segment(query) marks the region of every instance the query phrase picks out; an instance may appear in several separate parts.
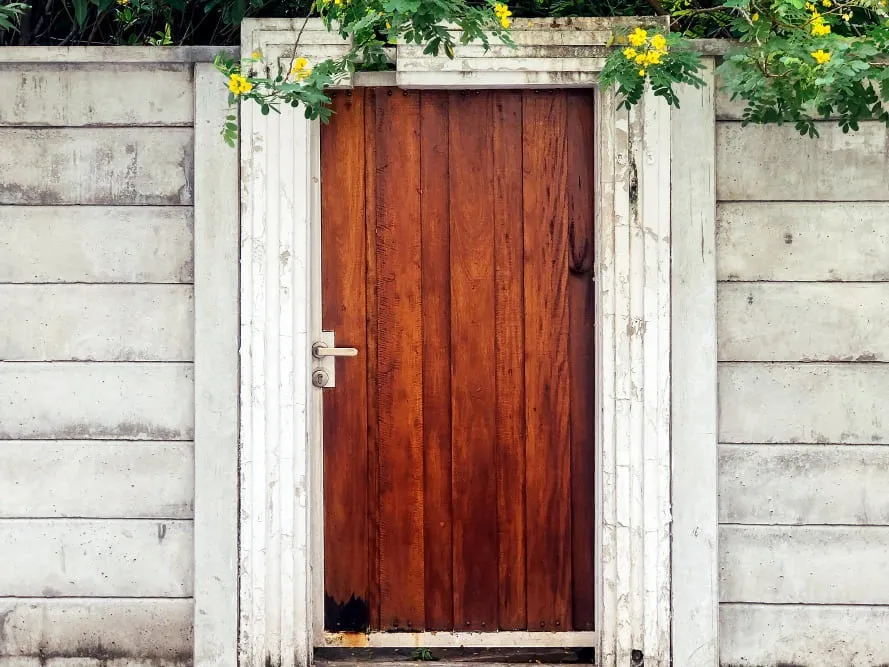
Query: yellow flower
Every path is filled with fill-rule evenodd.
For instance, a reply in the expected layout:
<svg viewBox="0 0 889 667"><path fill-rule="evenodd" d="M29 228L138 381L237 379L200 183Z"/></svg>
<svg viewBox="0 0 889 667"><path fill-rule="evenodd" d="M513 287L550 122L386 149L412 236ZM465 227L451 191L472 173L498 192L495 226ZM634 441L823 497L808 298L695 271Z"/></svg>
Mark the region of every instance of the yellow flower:
<svg viewBox="0 0 889 667"><path fill-rule="evenodd" d="M760 16L758 12L757 14L756 11L752 16L752 21L755 22L759 21Z"/></svg>
<svg viewBox="0 0 889 667"><path fill-rule="evenodd" d="M253 86L246 78L239 74L233 72L230 76L228 84L229 90L236 96L252 91Z"/></svg>
<svg viewBox="0 0 889 667"><path fill-rule="evenodd" d="M847 12L849 13L844 13L843 12L842 17L844 21L849 22L852 17L852 12Z"/></svg>
<svg viewBox="0 0 889 667"><path fill-rule="evenodd" d="M649 51L646 55L645 64L650 66L653 65L661 64L661 52L655 51Z"/></svg>
<svg viewBox="0 0 889 667"><path fill-rule="evenodd" d="M824 24L823 20L819 18L812 22L812 35L817 37L821 37L831 33L831 26Z"/></svg>
<svg viewBox="0 0 889 667"><path fill-rule="evenodd" d="M662 52L662 53L666 51L666 40L664 36L660 34L655 34L651 39L651 46L656 50Z"/></svg>
<svg viewBox="0 0 889 667"><path fill-rule="evenodd" d="M637 28L629 35L628 40L632 46L638 47L644 45L648 38L647 31L641 28Z"/></svg>
<svg viewBox="0 0 889 667"><path fill-rule="evenodd" d="M627 60L631 60L635 59L638 54L636 50L631 47L629 47L623 50L623 54Z"/></svg>
<svg viewBox="0 0 889 667"><path fill-rule="evenodd" d="M822 5L827 8L830 8L832 5L833 4L831 0L822 0Z"/></svg>
<svg viewBox="0 0 889 667"><path fill-rule="evenodd" d="M816 62L820 65L826 64L831 58L831 54L821 49L818 50L810 54Z"/></svg>
<svg viewBox="0 0 889 667"><path fill-rule="evenodd" d="M309 77L312 71L308 66L308 60L304 57L295 58L291 71L291 73L295 75L297 80L303 80Z"/></svg>
<svg viewBox="0 0 889 667"><path fill-rule="evenodd" d="M644 77L646 73L645 69L640 69L638 73L640 77Z"/></svg>
<svg viewBox="0 0 889 667"><path fill-rule="evenodd" d="M121 6L125 6L129 4L129 0L117 0L117 4Z"/></svg>
<svg viewBox="0 0 889 667"><path fill-rule="evenodd" d="M509 18L512 14L507 5L502 2L495 2L494 7L494 12L502 27L506 29L510 27L511 21Z"/></svg>
<svg viewBox="0 0 889 667"><path fill-rule="evenodd" d="M391 23L387 21L385 24L386 30L391 30Z"/></svg>
<svg viewBox="0 0 889 667"><path fill-rule="evenodd" d="M804 8L810 11L814 11L815 10L815 6L810 2L806 2L804 6L806 7Z"/></svg>
<svg viewBox="0 0 889 667"><path fill-rule="evenodd" d="M254 50L251 54L251 56L250 56L252 60L260 60L262 56L262 54L260 50Z"/></svg>
<svg viewBox="0 0 889 667"><path fill-rule="evenodd" d="M638 54L635 58L634 60L637 65L643 65L645 64L647 59L645 54Z"/></svg>

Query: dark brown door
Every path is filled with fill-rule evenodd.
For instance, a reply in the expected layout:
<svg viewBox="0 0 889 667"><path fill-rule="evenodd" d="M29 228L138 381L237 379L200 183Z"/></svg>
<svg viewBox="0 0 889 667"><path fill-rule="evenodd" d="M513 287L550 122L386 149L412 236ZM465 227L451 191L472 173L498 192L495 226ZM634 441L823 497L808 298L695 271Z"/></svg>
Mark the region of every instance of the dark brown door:
<svg viewBox="0 0 889 667"><path fill-rule="evenodd" d="M400 631L590 630L594 621L594 398L593 97L587 91L412 91L372 88L335 93L335 117L322 131L322 238L323 328L335 331L337 345L358 347L359 357L338 359L336 387L324 390L324 491L326 628L331 631L375 630Z"/></svg>

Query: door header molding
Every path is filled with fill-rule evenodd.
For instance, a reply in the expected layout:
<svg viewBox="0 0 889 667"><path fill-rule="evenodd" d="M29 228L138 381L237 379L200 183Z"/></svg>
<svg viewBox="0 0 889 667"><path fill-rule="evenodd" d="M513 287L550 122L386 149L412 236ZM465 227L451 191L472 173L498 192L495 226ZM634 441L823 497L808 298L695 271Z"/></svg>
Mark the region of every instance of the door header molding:
<svg viewBox="0 0 889 667"><path fill-rule="evenodd" d="M314 644L324 644L322 566L321 460L312 446L320 432L320 392L311 384L311 344L320 329L320 290L312 289L320 276L320 129L317 121L307 121L299 109L263 116L256 104L241 109L242 224L241 235L241 338L240 663L251 667L308 665ZM671 117L668 105L649 91L632 111L620 110L612 93L597 91L597 351L598 545L600 568L599 665L624 666L641 657L648 666L667 667L671 654L670 509L670 203ZM401 45L393 52L394 72L357 74L342 84L441 88L594 87L604 61L604 49L613 28L634 24L634 19L515 20L511 33L519 48L495 47L486 55L478 46L458 47L454 61L430 58ZM241 46L245 54L260 49L267 59L291 58L298 31L303 30L299 53L311 61L343 53L349 46L317 21L265 19L244 21Z"/></svg>

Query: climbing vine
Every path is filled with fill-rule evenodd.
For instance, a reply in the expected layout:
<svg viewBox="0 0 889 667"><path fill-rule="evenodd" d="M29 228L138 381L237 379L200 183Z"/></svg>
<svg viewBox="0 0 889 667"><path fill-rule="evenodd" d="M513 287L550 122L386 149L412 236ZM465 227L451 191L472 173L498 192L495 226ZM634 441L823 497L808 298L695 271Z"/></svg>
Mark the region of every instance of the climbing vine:
<svg viewBox="0 0 889 667"><path fill-rule="evenodd" d="M492 40L511 45L509 34L512 12L505 3L492 0L480 5L471 5L462 0L317 0L312 6L327 28L353 44L347 53L338 59L330 59L311 65L299 52L302 31L298 32L289 66L267 63L261 52L255 51L242 61L217 57L216 67L227 77L231 104L248 100L259 104L263 114L279 111L281 106L302 107L307 118L327 120L330 115L325 89L359 68L366 70L385 70L390 62L386 47L399 42L422 45L425 54L454 57L457 44L480 43L488 47ZM231 115L223 130L223 137L232 145L237 137L236 119Z"/></svg>

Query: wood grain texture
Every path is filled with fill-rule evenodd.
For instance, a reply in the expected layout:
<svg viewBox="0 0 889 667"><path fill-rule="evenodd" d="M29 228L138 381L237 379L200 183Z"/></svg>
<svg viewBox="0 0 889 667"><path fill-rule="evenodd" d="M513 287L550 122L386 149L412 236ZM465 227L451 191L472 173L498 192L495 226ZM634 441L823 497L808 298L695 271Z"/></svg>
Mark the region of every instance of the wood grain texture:
<svg viewBox="0 0 889 667"><path fill-rule="evenodd" d="M176 363L26 363L8 362L0 365L0 439L85 439L192 440L194 436L194 390L192 365Z"/></svg>
<svg viewBox="0 0 889 667"><path fill-rule="evenodd" d="M595 124L592 93L585 91L566 93L567 110L566 131L568 170L566 198L568 207L568 279L570 404L572 569L572 629L577 630L593 630L596 612L595 532L596 520L593 490L596 486L595 458L596 454L595 416L595 264L594 231L595 189L594 156Z"/></svg>
<svg viewBox="0 0 889 667"><path fill-rule="evenodd" d="M32 64L5 64L0 71L0 89L11 92L0 100L0 125L31 126L65 126L134 125L138 126L189 125L194 122L194 94L192 69L189 65L160 63L140 64L117 63L112 67L105 65Z"/></svg>
<svg viewBox="0 0 889 667"><path fill-rule="evenodd" d="M420 158L422 235L423 294L423 403L424 425L424 511L426 627L441 630L454 629L454 606L451 429L451 311L450 248L449 97L447 92L424 91L421 95L421 154Z"/></svg>
<svg viewBox="0 0 889 667"><path fill-rule="evenodd" d="M494 259L496 347L495 352L497 469L497 506L499 549L499 629L518 630L527 628L527 567L525 545L527 536L525 495L525 410L524 343L523 216L522 197L522 144L515 139L523 133L522 96L521 91L502 91L493 96L493 142L495 255Z"/></svg>
<svg viewBox="0 0 889 667"><path fill-rule="evenodd" d="M15 283L59 283L70 282L93 283L115 282L128 283L190 283L193 279L192 209L184 207L80 207L0 206L0 282Z"/></svg>
<svg viewBox="0 0 889 667"><path fill-rule="evenodd" d="M98 205L188 205L193 204L193 130L188 128L112 128L10 129L0 129L0 144L5 148L0 157L0 204L39 205L71 204Z"/></svg>
<svg viewBox="0 0 889 667"><path fill-rule="evenodd" d="M720 602L737 602L833 604L889 604L889 560L885 557L889 544L889 527L825 526L731 526L720 527Z"/></svg>
<svg viewBox="0 0 889 667"><path fill-rule="evenodd" d="M0 618L4 618L3 633L0 637L0 655L12 659L29 657L49 665L53 663L46 656L112 655L123 665L136 664L136 660L152 660L191 661L193 640L193 603L187 599L17 599L0 597Z"/></svg>
<svg viewBox="0 0 889 667"><path fill-rule="evenodd" d="M0 330L0 359L7 361L192 361L194 357L194 299L192 286L164 285L0 285L0 312L4 312L10 325Z"/></svg>
<svg viewBox="0 0 889 667"><path fill-rule="evenodd" d="M889 361L889 338L885 335L889 325L889 283L721 283L718 290L717 313L720 361Z"/></svg>
<svg viewBox="0 0 889 667"><path fill-rule="evenodd" d="M543 93L426 91L415 93L379 88L364 92L363 127L344 93L335 100L338 123L324 130L324 327L343 331L345 312L364 308L366 400L358 399L367 413L365 480L354 474L356 462L344 457L326 477L328 486L347 476L366 501L366 546L345 557L336 531L361 500L345 501L354 489L340 492L332 504L344 511L326 518L327 559L366 557L366 567L353 562L347 575L328 565L328 591L365 576L368 625L376 630L421 631L573 630L593 628L595 586L593 505L595 473L591 446L593 384L593 113L590 95L569 96L563 91ZM342 424L335 399L326 399L325 441L354 445L364 436ZM364 173L364 209L350 199L356 171ZM352 303L344 290L360 294L361 272L349 269L365 261L366 289ZM335 146L340 131L349 147Z"/></svg>
<svg viewBox="0 0 889 667"><path fill-rule="evenodd" d="M827 121L817 123L820 136L817 140L801 136L792 125L750 125L743 127L738 122L719 122L716 127L717 153L717 196L719 200L744 201L828 201L889 200L889 181L884 176L889 158L886 153L887 128L876 122L861 122L859 131L844 134L836 124Z"/></svg>
<svg viewBox="0 0 889 667"><path fill-rule="evenodd" d="M889 424L882 417L885 413L885 396L889 394L889 365L873 363L844 363L840 364L746 363L720 362L718 370L719 440L726 443L837 443L882 444L889 443Z"/></svg>
<svg viewBox="0 0 889 667"><path fill-rule="evenodd" d="M450 108L450 225L451 318L452 356L453 484L454 612L455 624L463 631L496 629L498 602L497 488L495 439L496 435L494 250L491 97L487 92L452 93Z"/></svg>
<svg viewBox="0 0 889 667"><path fill-rule="evenodd" d="M850 606L800 605L722 604L720 608L720 659L722 664L755 667L762 665L805 665L809 667L836 667L841 664L854 667L868 667L889 663L889 607L860 605Z"/></svg>
<svg viewBox="0 0 889 667"><path fill-rule="evenodd" d="M184 519L193 517L194 467L192 442L133 442L104 443L93 441L0 441L0 518L139 518Z"/></svg>
<svg viewBox="0 0 889 667"><path fill-rule="evenodd" d="M889 203L872 202L829 203L825 202L741 202L720 204L717 209L717 267L719 280L844 281L889 281L889 229L885 224L889 211Z"/></svg>
<svg viewBox="0 0 889 667"><path fill-rule="evenodd" d="M535 575L528 577L528 628L551 631L569 628L571 623L571 558L570 381L568 365L568 331L569 325L567 291L568 261L568 221L566 199L567 160L565 127L566 105L564 96L556 92L524 92L523 102L524 130L523 145L525 270L524 274L527 444L526 453L527 524L535 527L527 533L527 562L535 567Z"/></svg>
<svg viewBox="0 0 889 667"><path fill-rule="evenodd" d="M381 624L382 628L407 629L424 627L425 621L424 591L423 424L420 193L419 96L400 91L377 89L376 97L376 185L377 382L380 510L379 531Z"/></svg>
<svg viewBox="0 0 889 667"><path fill-rule="evenodd" d="M364 90L365 116L364 121L365 141L365 217L364 221L367 277L366 282L366 325L367 371L366 382L368 422L367 427L368 466L369 472L367 486L368 510L367 523L369 555L368 560L368 601L370 624L374 628L380 628L380 548L379 537L380 505L379 482L379 418L377 395L377 333L378 329L377 288L378 284L376 226L377 205L376 200L376 176L377 172L376 149L376 91Z"/></svg>
<svg viewBox="0 0 889 667"><path fill-rule="evenodd" d="M334 119L321 131L322 199L322 329L334 331L336 345L359 348L359 357L336 359L337 386L324 391L324 428L325 628L331 631L358 631L367 629L368 526L365 518L368 512L366 356L366 284L365 213L364 92L335 92L333 100Z"/></svg>
<svg viewBox="0 0 889 667"><path fill-rule="evenodd" d="M879 445L754 445L720 445L719 516L721 522L749 524L795 524L889 525L889 448Z"/></svg>
<svg viewBox="0 0 889 667"><path fill-rule="evenodd" d="M27 597L190 597L193 585L193 552L192 523L188 521L156 520L16 520L0 519L0 560L5 564L0 573L0 596Z"/></svg>

